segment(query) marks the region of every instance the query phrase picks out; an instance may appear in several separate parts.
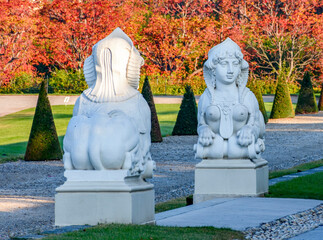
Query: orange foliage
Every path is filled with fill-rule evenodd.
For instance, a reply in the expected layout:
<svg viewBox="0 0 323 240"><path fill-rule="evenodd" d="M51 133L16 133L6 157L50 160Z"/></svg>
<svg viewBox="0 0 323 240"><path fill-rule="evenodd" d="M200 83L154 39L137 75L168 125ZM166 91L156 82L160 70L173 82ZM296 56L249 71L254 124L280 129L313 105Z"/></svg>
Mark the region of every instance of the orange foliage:
<svg viewBox="0 0 323 240"><path fill-rule="evenodd" d="M250 64L254 76L275 75L285 74L287 78L292 80L305 69L314 69L317 75L323 72L323 59L322 0L222 0L218 1L200 0L111 0L107 1L91 0L64 0L42 1L22 0L10 1L0 0L0 82L6 82L16 73L21 71L30 72L35 71L33 65L39 63L62 69L71 69L75 71L81 71L85 59L91 52L91 48L95 43L109 34L117 27L121 27L133 40L145 59L143 70L144 74L165 79L166 84L184 85L186 83L194 84L202 75L202 67L210 48L229 37L238 43ZM196 82L196 86L202 85Z"/></svg>

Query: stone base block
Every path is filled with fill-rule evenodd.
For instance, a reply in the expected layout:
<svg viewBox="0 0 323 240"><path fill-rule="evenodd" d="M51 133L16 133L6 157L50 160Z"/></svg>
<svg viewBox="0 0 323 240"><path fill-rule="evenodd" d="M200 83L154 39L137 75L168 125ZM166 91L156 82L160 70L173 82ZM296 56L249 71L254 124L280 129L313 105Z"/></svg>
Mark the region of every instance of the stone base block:
<svg viewBox="0 0 323 240"><path fill-rule="evenodd" d="M194 203L202 202L217 197L230 197L253 196L260 196L268 192L268 162L263 159L255 159L251 160L245 159L223 159L221 160L204 160L196 165L195 174L195 178Z"/></svg>
<svg viewBox="0 0 323 240"><path fill-rule="evenodd" d="M115 171L92 171L72 170L70 171L65 171L65 176L67 180L64 184L56 189L55 202L55 225L59 226L80 225L96 225L101 223L147 224L154 224L154 194L153 185L144 181L139 177L126 177L126 171L121 170Z"/></svg>

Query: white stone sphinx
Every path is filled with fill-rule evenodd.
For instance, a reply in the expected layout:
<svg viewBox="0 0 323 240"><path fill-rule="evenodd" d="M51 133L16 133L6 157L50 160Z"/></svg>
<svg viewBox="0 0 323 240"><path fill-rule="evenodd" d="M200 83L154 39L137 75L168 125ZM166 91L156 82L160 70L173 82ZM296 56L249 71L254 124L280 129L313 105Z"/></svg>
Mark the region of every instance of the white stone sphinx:
<svg viewBox="0 0 323 240"><path fill-rule="evenodd" d="M202 95L199 101L198 108L198 142L194 147L196 153L195 157L202 159L201 163L197 164L195 174L195 187L194 202L204 201L213 197L236 196L256 196L267 192L268 186L268 172L267 161L261 159L261 153L265 148L264 144L265 124L262 114L259 110L259 106L256 97L247 87L249 64L243 59L243 55L238 45L229 38L217 45L210 50L208 54L208 59L204 64L203 71L207 88Z"/></svg>
<svg viewBox="0 0 323 240"><path fill-rule="evenodd" d="M84 67L84 75L89 88L85 90L76 102L73 112L73 116L69 123L64 140L64 154L63 159L67 181L57 189L55 208L55 224L61 226L87 224L94 225L100 223L145 223L154 221L154 192L152 184L147 183L144 179L152 176L153 169L155 165L151 158L150 151L151 142L150 137L151 123L149 106L138 90L140 74L140 69L144 61L130 39L121 29L117 28L107 37L95 44L92 49L92 55L85 60Z"/></svg>

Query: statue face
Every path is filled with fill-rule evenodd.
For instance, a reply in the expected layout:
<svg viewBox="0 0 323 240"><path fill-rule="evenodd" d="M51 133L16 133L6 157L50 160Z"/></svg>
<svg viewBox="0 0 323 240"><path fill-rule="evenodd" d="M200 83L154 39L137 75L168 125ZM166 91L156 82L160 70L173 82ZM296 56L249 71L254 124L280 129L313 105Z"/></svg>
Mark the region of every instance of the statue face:
<svg viewBox="0 0 323 240"><path fill-rule="evenodd" d="M227 85L231 84L235 82L237 78L240 73L241 69L241 65L238 59L234 57L233 58L229 57L227 57L225 58L220 60L218 64L216 66L215 73L216 81Z"/></svg>

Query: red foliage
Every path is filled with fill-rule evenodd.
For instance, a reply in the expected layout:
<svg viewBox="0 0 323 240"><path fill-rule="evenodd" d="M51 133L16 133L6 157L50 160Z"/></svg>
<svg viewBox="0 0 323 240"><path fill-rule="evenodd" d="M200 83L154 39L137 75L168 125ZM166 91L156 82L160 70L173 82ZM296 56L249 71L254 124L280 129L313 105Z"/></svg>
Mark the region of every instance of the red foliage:
<svg viewBox="0 0 323 240"><path fill-rule="evenodd" d="M12 1L0 0L0 70L0 85L8 83L11 78L18 72L27 72L32 73L34 69L33 64L38 62L42 55L39 50L35 47L34 42L37 35L38 11L40 4L36 1L30 1L18 0Z"/></svg>
<svg viewBox="0 0 323 240"><path fill-rule="evenodd" d="M57 65L61 68L69 68L77 70L81 69L84 61L91 52L91 47L101 39L105 37L117 27L121 25L123 18L119 13L119 9L123 7L123 2L118 0L101 1L91 0L87 1L71 0L55 0L47 3L41 11L42 21L41 29L42 33L40 37L47 51L48 57L51 63Z"/></svg>
<svg viewBox="0 0 323 240"><path fill-rule="evenodd" d="M241 13L241 25L244 25L244 33L247 37L246 43L250 58L255 63L254 67L268 74L283 75L288 80L293 80L306 69L312 69L316 67L322 57L322 16L316 13L316 9L323 6L321 1L317 0L280 0L282 1L270 0L265 1L259 0L246 0L244 9Z"/></svg>
<svg viewBox="0 0 323 240"><path fill-rule="evenodd" d="M260 76L264 74L284 75L292 79L305 69L315 69L316 73L323 73L323 19L318 10L323 9L323 3L319 0L223 0L219 1L199 0L111 0L107 1L91 0L60 0L46 1L20 0L10 1L0 0L0 81L7 82L17 73L22 71L29 72L34 72L33 65L39 62L60 68L81 71L85 59L91 52L91 48L96 42L110 34L116 27L120 27L133 39L134 43L145 58L144 72L149 75L160 75L170 80L169 84L184 84L191 81L195 75L202 75L202 67L210 48L229 37L238 43L244 52L252 70Z"/></svg>

